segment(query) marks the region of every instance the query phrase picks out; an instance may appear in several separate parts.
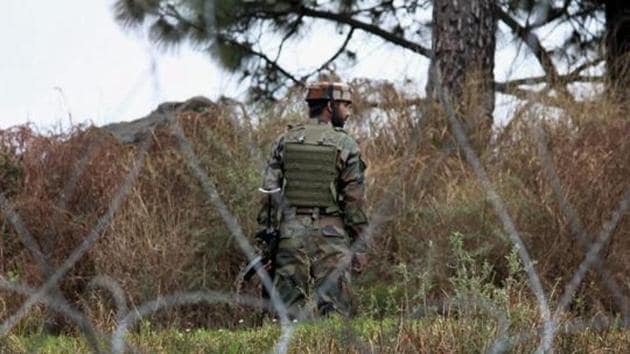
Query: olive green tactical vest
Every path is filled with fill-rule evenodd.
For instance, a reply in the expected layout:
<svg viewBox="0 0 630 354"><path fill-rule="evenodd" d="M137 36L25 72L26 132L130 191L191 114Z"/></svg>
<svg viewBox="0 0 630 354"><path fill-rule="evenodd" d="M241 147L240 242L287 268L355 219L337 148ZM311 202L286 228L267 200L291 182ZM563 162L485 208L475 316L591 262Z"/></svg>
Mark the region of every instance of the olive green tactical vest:
<svg viewBox="0 0 630 354"><path fill-rule="evenodd" d="M290 206L299 207L317 207L325 209L325 212L331 214L339 211L337 184L339 172L337 168L337 159L341 140L345 134L328 125L314 125L310 124L299 126L290 130L285 136L284 153L284 172L283 193Z"/></svg>

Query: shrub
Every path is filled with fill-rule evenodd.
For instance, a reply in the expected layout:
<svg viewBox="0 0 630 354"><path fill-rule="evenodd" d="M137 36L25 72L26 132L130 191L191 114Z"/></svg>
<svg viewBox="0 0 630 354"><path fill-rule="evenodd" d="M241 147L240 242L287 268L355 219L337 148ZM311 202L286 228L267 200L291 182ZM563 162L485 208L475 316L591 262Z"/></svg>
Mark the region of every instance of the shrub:
<svg viewBox="0 0 630 354"><path fill-rule="evenodd" d="M360 138L367 174L369 209L375 229L369 270L355 281L359 311L381 317L393 314L412 314L464 291L476 290L497 301L497 292L504 288L503 303L511 303L531 295L521 279L514 275L513 247L472 169L455 146L438 108L408 105L404 95L389 88L363 88L389 103L376 110L367 103L356 105L361 118L348 128ZM64 279L60 289L73 302L82 306L104 329L115 325L115 310L107 292L92 291L88 284L95 275L106 275L119 282L131 308L162 294L192 290L237 290L234 279L246 260L188 164L171 129L163 126L151 135L152 144L137 180L124 203L97 242ZM575 108L567 104L560 113L524 106L481 155L481 161L506 205L548 290L567 281L585 256L546 175L532 127L541 125L561 187L592 241L629 186L630 122L612 103L598 102ZM13 132L3 132L0 154L0 183L8 199L55 269L83 239L104 213L134 162L139 146L122 145L96 127L78 127L65 134L42 136L25 127ZM177 118L201 165L227 207L249 237L256 229L259 175L275 138L287 125L303 119L298 98L290 96L285 103L257 110L256 119L246 119L225 103L204 112L182 112ZM197 326L235 326L239 319L256 317L257 309L223 305L179 307L154 316L153 322L164 325ZM13 279L36 287L47 275L23 244L4 212L0 216L2 223L2 271ZM630 220L625 217L617 227L604 253L604 263L620 284L627 288L630 263L625 255L630 246ZM580 290L581 305L573 310L585 313L618 311L596 272L588 276ZM3 292L3 319L24 298ZM462 273L462 265L479 270L475 274ZM249 289L244 292L257 295L259 289Z"/></svg>

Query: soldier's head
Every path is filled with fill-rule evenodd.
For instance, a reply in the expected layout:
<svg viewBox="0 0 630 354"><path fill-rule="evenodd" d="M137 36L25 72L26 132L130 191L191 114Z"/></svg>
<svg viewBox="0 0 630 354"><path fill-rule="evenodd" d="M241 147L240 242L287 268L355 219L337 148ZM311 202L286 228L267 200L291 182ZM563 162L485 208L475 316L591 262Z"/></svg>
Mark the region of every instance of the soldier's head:
<svg viewBox="0 0 630 354"><path fill-rule="evenodd" d="M352 102L351 95L351 91L349 86L343 83L326 81L321 81L309 85L306 98L309 109L309 117L316 118L331 122L333 126L339 127L343 127L350 114L350 107Z"/></svg>

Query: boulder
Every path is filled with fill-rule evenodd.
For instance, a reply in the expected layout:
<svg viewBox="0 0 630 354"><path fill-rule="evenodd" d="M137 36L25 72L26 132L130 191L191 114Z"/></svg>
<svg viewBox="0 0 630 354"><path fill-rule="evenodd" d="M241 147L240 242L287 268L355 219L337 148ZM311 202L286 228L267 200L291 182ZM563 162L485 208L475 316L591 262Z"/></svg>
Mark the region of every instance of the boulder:
<svg viewBox="0 0 630 354"><path fill-rule="evenodd" d="M169 120L169 115L175 115L184 112L202 112L210 108L216 107L216 104L206 97L200 96L196 96L182 102L165 102L161 104L147 116L131 121L108 124L101 128L115 137L120 142L126 144L134 144L139 142L150 131L167 125Z"/></svg>

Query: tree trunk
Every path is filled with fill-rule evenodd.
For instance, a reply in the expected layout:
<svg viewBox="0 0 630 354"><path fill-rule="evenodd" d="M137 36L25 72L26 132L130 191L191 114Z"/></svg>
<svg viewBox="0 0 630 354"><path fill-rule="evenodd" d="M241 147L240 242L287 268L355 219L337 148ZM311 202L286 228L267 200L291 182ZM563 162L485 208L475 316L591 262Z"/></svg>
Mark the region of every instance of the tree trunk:
<svg viewBox="0 0 630 354"><path fill-rule="evenodd" d="M433 20L432 45L434 56L430 65L427 92L428 97L436 97L436 70L440 71L441 83L449 95L463 125L476 148L483 148L489 141L493 119L492 114L494 107L494 66L496 22L493 0L435 0L433 7Z"/></svg>
<svg viewBox="0 0 630 354"><path fill-rule="evenodd" d="M606 49L607 81L609 91L626 103L630 102L630 5L630 1L626 0L605 0L606 33L605 40Z"/></svg>

